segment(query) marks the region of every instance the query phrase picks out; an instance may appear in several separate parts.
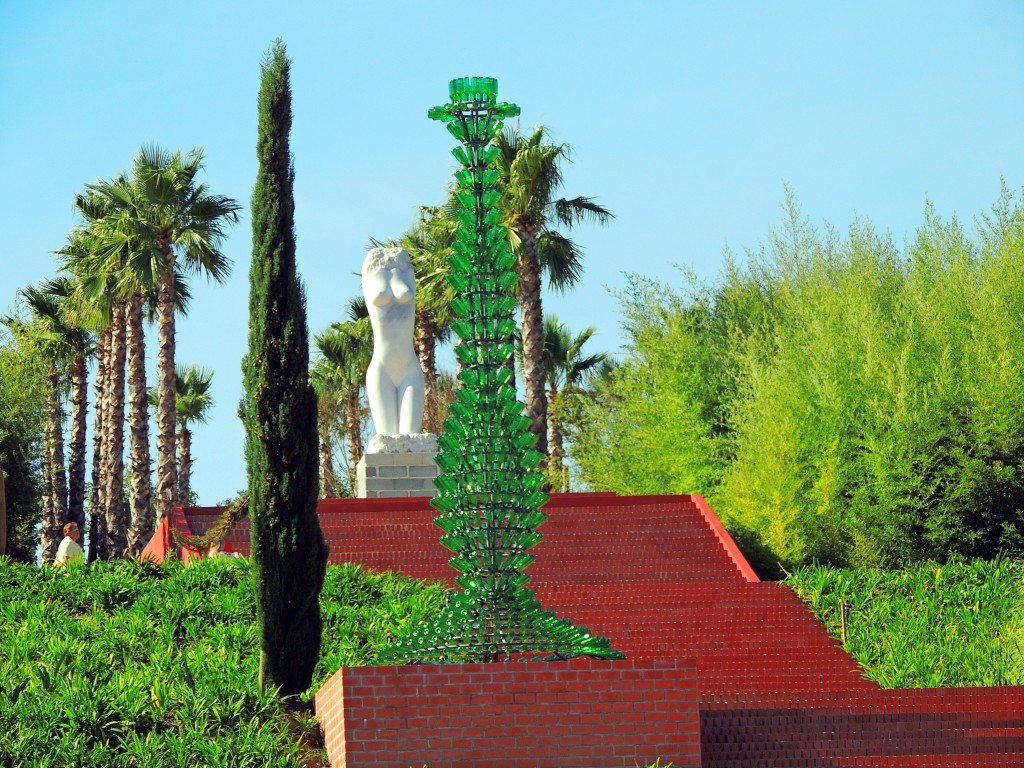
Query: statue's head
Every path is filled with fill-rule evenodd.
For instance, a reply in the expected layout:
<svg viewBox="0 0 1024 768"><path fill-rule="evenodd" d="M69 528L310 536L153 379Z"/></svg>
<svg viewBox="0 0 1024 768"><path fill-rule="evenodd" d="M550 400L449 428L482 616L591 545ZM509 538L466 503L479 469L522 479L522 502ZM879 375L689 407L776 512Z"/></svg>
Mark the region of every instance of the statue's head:
<svg viewBox="0 0 1024 768"><path fill-rule="evenodd" d="M412 271L411 257L405 249L400 247L385 248L376 246L368 251L362 267L362 274L365 275L369 272L377 272L385 270L401 270L406 269Z"/></svg>

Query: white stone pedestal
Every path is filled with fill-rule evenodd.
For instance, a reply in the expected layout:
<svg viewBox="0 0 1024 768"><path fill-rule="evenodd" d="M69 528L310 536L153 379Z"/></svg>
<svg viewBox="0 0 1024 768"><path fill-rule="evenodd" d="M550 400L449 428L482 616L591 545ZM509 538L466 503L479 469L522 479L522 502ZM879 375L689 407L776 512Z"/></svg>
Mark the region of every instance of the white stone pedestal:
<svg viewBox="0 0 1024 768"><path fill-rule="evenodd" d="M389 442L402 440L403 446L378 445L371 441L371 450L375 448L388 452L367 452L357 465L356 480L356 497L362 498L433 496L437 493L432 481L440 472L434 460L437 453L436 440L432 434L429 439L416 446L422 450L399 450L410 447L406 438L389 438ZM381 443L379 434L373 439Z"/></svg>

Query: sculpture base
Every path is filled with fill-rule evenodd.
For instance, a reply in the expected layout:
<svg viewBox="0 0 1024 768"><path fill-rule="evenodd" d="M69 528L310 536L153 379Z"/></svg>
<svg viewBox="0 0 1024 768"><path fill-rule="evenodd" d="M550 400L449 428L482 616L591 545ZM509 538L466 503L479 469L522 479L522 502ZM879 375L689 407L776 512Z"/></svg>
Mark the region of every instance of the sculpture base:
<svg viewBox="0 0 1024 768"><path fill-rule="evenodd" d="M437 493L432 481L440 472L434 460L437 452L436 450L394 453L366 453L358 464L356 474L356 497L361 498L410 497L433 496Z"/></svg>
<svg viewBox="0 0 1024 768"><path fill-rule="evenodd" d="M378 433L371 438L365 452L366 454L425 453L436 454L438 450L437 436L430 433L400 434L391 435Z"/></svg>

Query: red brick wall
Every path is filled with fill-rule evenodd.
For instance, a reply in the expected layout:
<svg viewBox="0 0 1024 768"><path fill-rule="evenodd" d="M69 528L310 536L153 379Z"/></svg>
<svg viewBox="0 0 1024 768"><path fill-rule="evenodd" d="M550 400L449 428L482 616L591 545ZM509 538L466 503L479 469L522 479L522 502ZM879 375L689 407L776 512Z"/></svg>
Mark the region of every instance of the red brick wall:
<svg viewBox="0 0 1024 768"><path fill-rule="evenodd" d="M816 694L773 693L711 697L701 704L702 755L704 768L830 768L834 766L890 766L902 768L942 768L946 766L979 766L1017 768L1024 766L1024 687L978 688L900 689L868 691L841 691L824 688Z"/></svg>
<svg viewBox="0 0 1024 768"><path fill-rule="evenodd" d="M646 766L658 759L677 768L696 768L701 765L698 706L694 665L689 661L578 661L343 668L317 693L316 706L334 768L406 768L424 765L463 768L602 768Z"/></svg>

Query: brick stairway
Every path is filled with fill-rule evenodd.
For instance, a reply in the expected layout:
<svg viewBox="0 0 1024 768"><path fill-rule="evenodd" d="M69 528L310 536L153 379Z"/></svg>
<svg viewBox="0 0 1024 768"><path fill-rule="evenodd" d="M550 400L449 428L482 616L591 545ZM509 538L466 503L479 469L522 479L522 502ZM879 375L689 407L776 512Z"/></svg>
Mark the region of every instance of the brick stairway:
<svg viewBox="0 0 1024 768"><path fill-rule="evenodd" d="M546 608L611 640L613 646L634 660L694 659L699 702L701 764L707 768L812 768L818 766L1024 766L1024 688L884 690L863 678L859 667L788 588L759 581L715 516L700 496L619 497L608 494L555 494L545 508L550 520L540 528L544 538L532 551L537 560L528 569L530 585ZM356 562L372 569L398 571L414 577L452 582L457 574L447 563L451 553L440 546L427 499L322 500L319 512L333 563ZM175 515L172 522L183 530L202 534L219 515L220 509L196 508ZM248 554L248 522L244 519L228 535L227 548Z"/></svg>

